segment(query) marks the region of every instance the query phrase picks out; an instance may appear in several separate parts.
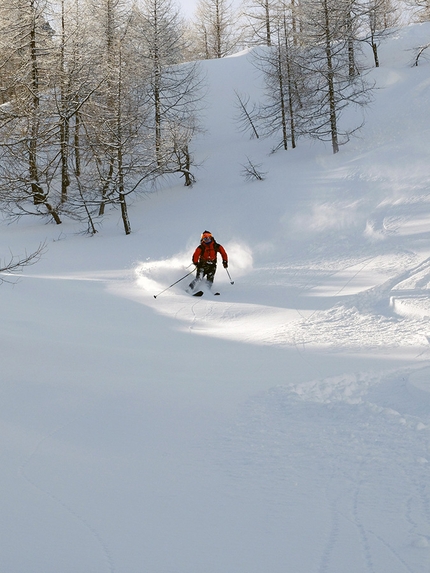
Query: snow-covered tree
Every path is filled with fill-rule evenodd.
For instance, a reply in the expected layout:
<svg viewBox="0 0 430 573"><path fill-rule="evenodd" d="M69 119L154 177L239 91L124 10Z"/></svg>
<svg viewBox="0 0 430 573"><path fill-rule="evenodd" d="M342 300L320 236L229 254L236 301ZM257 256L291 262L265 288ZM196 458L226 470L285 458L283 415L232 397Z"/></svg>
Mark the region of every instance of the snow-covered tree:
<svg viewBox="0 0 430 573"><path fill-rule="evenodd" d="M53 31L47 20L47 4L42 0L4 0L0 7L0 69L4 70L2 92L8 96L8 101L0 109L0 200L15 210L47 213L52 216L56 223L62 223L57 208L57 198L52 184L56 168L55 151L52 146L53 140L53 110L47 92L52 80L51 75L53 64Z"/></svg>
<svg viewBox="0 0 430 573"><path fill-rule="evenodd" d="M304 71L298 64L298 50L294 44L294 36L289 15L284 7L280 7L277 14L277 19L273 21L272 36L272 46L255 51L254 63L263 73L265 84L265 96L255 120L265 136L280 136L279 142L275 147L287 150L290 142L292 148L296 147L299 130L299 112L302 106L302 99L304 91Z"/></svg>
<svg viewBox="0 0 430 573"><path fill-rule="evenodd" d="M140 182L147 162L143 130L146 114L146 107L140 92L141 79L136 67L132 32L133 14L131 6L123 0L107 0L92 3L87 7L92 16L92 25L89 31L93 39L92 48L93 64L91 68L94 83L89 96L80 108L76 117L74 154L79 153L79 163L75 171L79 196L99 205L99 215L104 215L106 204L119 205L125 233L129 234L131 230L127 205L127 196L134 191ZM97 198L94 195L93 189L97 189Z"/></svg>
<svg viewBox="0 0 430 573"><path fill-rule="evenodd" d="M198 130L197 111L202 95L201 87L202 79L198 64L183 62L184 54L188 48L184 32L184 24L175 5L169 0L144 0L137 17L138 26L135 38L137 43L136 59L144 73L143 89L150 109L147 126L149 133L153 133L154 157L160 174L178 171L185 175L187 184L191 182L189 169L192 161L189 145L193 137Z"/></svg>
<svg viewBox="0 0 430 573"><path fill-rule="evenodd" d="M238 16L230 0L198 0L197 6L193 23L194 49L198 57L202 59L221 58L230 55L236 51L240 41L240 34L237 26Z"/></svg>
<svg viewBox="0 0 430 573"><path fill-rule="evenodd" d="M340 120L343 109L352 104L362 106L369 102L370 89L359 69L354 54L354 64L355 74L351 73L351 36L350 32L351 5L349 1L344 2L336 0L302 0L302 11L305 46L302 58L302 67L307 70L308 85L305 109L306 115L307 131L316 138L331 140L333 153L338 153L340 143L347 141L350 135L358 126L340 127Z"/></svg>
<svg viewBox="0 0 430 573"><path fill-rule="evenodd" d="M90 15L87 3L83 0L60 0L60 15L56 23L56 30L57 66L55 74L55 82L52 94L58 116L61 166L61 197L63 204L68 198L68 189L71 183L72 174L79 177L81 168L80 129L81 111L99 84L103 82L103 78L94 73L95 66L92 62L97 61L97 55L89 27Z"/></svg>
<svg viewBox="0 0 430 573"><path fill-rule="evenodd" d="M361 28L362 33L361 40L367 43L371 46L374 59L375 67L379 67L379 58L378 49L381 42L388 37L394 27L398 24L399 18L399 13L397 5L391 0L369 0L361 5L362 9Z"/></svg>
<svg viewBox="0 0 430 573"><path fill-rule="evenodd" d="M415 22L423 22L430 21L430 0L409 0L408 4L410 5L413 11L414 17Z"/></svg>
<svg viewBox="0 0 430 573"><path fill-rule="evenodd" d="M243 16L245 20L245 31L244 35L246 39L247 43L253 44L255 43L270 46L272 41L273 12L276 11L276 3L272 0L245 0L243 7Z"/></svg>

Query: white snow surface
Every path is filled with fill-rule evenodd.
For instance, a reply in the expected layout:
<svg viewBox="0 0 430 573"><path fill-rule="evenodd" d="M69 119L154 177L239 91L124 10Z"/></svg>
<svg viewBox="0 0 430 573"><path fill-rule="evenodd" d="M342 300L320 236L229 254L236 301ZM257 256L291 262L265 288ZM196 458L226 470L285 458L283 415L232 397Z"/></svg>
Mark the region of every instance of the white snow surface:
<svg viewBox="0 0 430 573"><path fill-rule="evenodd" d="M430 60L412 68L413 48L430 41L429 23L398 29L380 49L381 68L369 71L377 87L361 133L333 156L329 144L300 141L297 149L270 154L274 141L248 139L235 125L234 90L259 98L262 81L251 65L251 52L201 64L208 79L203 134L195 145L198 182L191 190L172 180L138 199L129 207L133 233L124 237L118 212L113 211L93 238L79 233L83 226L75 222L46 225L33 218L0 226L2 262L11 252L20 256L46 241L46 252L36 265L26 268L17 282L1 285L2 312L0 505L1 509L0 572L15 573L429 573L430 562ZM162 290L191 270L190 257L205 228L229 251L232 283L220 264L214 284L222 295L193 298L185 292L190 276L160 295ZM268 174L263 182L246 182L241 172L248 157Z"/></svg>

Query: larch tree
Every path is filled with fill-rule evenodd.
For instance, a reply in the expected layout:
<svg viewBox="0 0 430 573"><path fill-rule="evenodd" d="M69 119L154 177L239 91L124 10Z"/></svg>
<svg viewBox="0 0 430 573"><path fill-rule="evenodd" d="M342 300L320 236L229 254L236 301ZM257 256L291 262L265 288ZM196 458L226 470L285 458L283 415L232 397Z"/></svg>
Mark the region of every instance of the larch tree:
<svg viewBox="0 0 430 573"><path fill-rule="evenodd" d="M289 28L290 26L289 38L295 46L298 44L300 29L300 0L244 0L242 9L244 25L243 39L245 44L272 45L273 37L278 27L279 14L288 14Z"/></svg>
<svg viewBox="0 0 430 573"><path fill-rule="evenodd" d="M52 95L58 117L61 172L61 199L64 204L69 198L68 191L72 176L79 177L81 170L80 127L80 115L82 109L95 91L99 83L104 80L94 73L93 62L97 60L97 55L88 29L89 15L86 4L83 0L60 0L60 12L55 25L56 29L55 39L56 43L56 77Z"/></svg>
<svg viewBox="0 0 430 573"><path fill-rule="evenodd" d="M368 43L372 49L375 67L380 67L378 48L381 42L388 37L394 27L398 24L399 18L399 13L397 7L392 0L368 0L362 6L362 23L361 28L363 32L361 41Z"/></svg>
<svg viewBox="0 0 430 573"><path fill-rule="evenodd" d="M238 16L230 0L198 0L197 6L193 22L195 51L197 52L199 58L203 59L222 58L235 52L240 42L240 34L237 27Z"/></svg>
<svg viewBox="0 0 430 573"><path fill-rule="evenodd" d="M300 114L305 83L304 71L298 64L298 50L294 43L294 34L291 21L291 12L284 6L280 5L272 27L272 43L270 47L266 47L256 51L253 60L254 65L262 72L265 84L265 96L258 113L254 114L256 123L261 131L266 137L270 136L279 137L279 141L275 146L275 150L279 148L288 149L290 144L292 148L296 148L300 127Z"/></svg>
<svg viewBox="0 0 430 573"><path fill-rule="evenodd" d="M80 141L80 155L86 166L79 178L79 188L82 195L88 195L92 186L98 188L99 217L105 214L106 205L119 206L125 234L131 234L131 227L128 213L127 196L133 193L140 181L145 161L144 156L146 150L143 132L146 110L143 99L139 93L140 77L135 61L132 28L134 15L131 5L122 0L101 0L92 4L93 23L91 33L95 40L94 51L98 61L91 67L96 80L96 84L90 98L79 110Z"/></svg>
<svg viewBox="0 0 430 573"><path fill-rule="evenodd" d="M147 127L149 134L153 134L154 157L159 175L178 171L184 176L186 185L191 185L193 178L190 169L193 161L189 146L192 139L198 131L197 113L202 96L202 77L197 63L184 62L184 55L188 49L182 20L176 7L170 0L144 0L139 8L135 38L137 43L136 59L143 73L143 92L146 96L149 111Z"/></svg>
<svg viewBox="0 0 430 573"><path fill-rule="evenodd" d="M413 19L417 22L425 22L430 21L430 0L409 0L408 5L412 8L413 12Z"/></svg>
<svg viewBox="0 0 430 573"><path fill-rule="evenodd" d="M307 99L305 107L307 130L314 137L331 141L333 153L338 153L340 144L347 141L351 133L356 130L360 125L340 128L340 119L345 108L351 105L364 106L370 101L370 86L366 84L364 75L357 68L355 74L351 73L351 42L350 28L351 6L349 1L329 0L302 0L302 7L304 22L304 47L301 66L306 69L309 81ZM354 55L354 68L358 64Z"/></svg>
<svg viewBox="0 0 430 573"><path fill-rule="evenodd" d="M245 0L242 10L245 22L244 27L244 36L247 43L252 44L264 44L268 46L272 45L273 23L273 11L276 10L276 3L272 0Z"/></svg>
<svg viewBox="0 0 430 573"><path fill-rule="evenodd" d="M49 214L57 224L61 223L57 205L58 200L53 183L56 171L56 162L55 151L52 147L54 128L53 112L48 90L52 82L51 72L53 65L53 31L47 20L47 3L41 0L4 0L0 8L0 69L5 71L3 93L9 95L8 102L0 108L0 194L3 204L8 204L12 212Z"/></svg>

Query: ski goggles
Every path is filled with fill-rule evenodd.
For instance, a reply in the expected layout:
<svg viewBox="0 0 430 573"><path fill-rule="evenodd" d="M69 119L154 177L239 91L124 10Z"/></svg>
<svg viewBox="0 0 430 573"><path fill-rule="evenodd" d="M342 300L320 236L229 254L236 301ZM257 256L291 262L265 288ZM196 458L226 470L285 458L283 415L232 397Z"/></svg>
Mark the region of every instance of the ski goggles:
<svg viewBox="0 0 430 573"><path fill-rule="evenodd" d="M202 241L205 243L210 243L213 239L214 238L210 235L205 235L202 237Z"/></svg>

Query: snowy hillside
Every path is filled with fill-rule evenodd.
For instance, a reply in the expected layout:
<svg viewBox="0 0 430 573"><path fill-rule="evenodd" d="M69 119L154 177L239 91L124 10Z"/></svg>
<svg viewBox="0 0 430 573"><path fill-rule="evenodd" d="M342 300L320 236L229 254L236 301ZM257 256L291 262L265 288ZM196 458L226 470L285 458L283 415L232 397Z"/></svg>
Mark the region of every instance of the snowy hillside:
<svg viewBox="0 0 430 573"><path fill-rule="evenodd" d="M27 268L17 284L2 283L1 488L2 523L0 572L18 573L427 573L430 566L430 77L429 60L412 68L413 48L429 42L429 23L398 30L380 49L381 68L369 72L377 87L362 132L335 156L325 144L299 141L298 149L270 154L273 141L247 139L235 126L234 89L258 99L262 85L247 53L203 64L209 85L203 121L207 130L195 144L198 182L191 190L178 183L144 196L129 209L133 235L123 236L119 213L112 212L95 237L82 236L79 224L45 225L31 218L0 226L2 259L32 251L45 240L47 250L38 264ZM204 229L209 229L229 253L231 279L220 264L214 281L222 296L194 299L185 292L189 278L153 298L190 270L191 255ZM241 172L248 157L268 174L263 182L246 182Z"/></svg>

